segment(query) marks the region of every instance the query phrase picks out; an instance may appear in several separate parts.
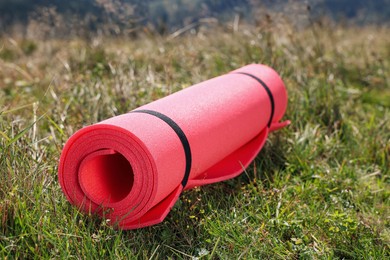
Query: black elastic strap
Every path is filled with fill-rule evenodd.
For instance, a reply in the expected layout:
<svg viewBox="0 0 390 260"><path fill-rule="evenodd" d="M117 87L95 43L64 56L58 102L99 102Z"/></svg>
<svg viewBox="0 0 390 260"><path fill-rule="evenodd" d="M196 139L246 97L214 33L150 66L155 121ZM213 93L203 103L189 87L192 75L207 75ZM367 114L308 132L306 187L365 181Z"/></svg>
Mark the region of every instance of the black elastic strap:
<svg viewBox="0 0 390 260"><path fill-rule="evenodd" d="M243 72L233 72L236 74L241 74L246 75L254 79L260 83L266 91L269 97L271 105L271 114L268 123L268 127L270 127L271 126L274 114L275 105L274 104L274 99L271 91L269 88L262 80L255 76L251 74Z"/></svg>
<svg viewBox="0 0 390 260"><path fill-rule="evenodd" d="M191 168L192 160L192 158L190 146L187 138L185 134L179 126L172 119L165 115L156 111L150 110L133 110L135 111L131 111L131 113L144 113L152 115L162 120L170 126L175 132L179 138L182 144L184 149L186 162L186 166L184 176L182 182L183 189L186 186L189 176Z"/></svg>

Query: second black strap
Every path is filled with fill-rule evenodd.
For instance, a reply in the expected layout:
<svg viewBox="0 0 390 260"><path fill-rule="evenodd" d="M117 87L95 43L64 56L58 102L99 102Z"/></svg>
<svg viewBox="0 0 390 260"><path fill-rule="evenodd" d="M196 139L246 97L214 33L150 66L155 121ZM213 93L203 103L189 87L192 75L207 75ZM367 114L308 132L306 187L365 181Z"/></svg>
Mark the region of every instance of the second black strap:
<svg viewBox="0 0 390 260"><path fill-rule="evenodd" d="M270 89L265 83L264 81L263 81L259 78L251 74L243 72L235 72L235 74L241 74L246 75L254 79L259 82L266 91L269 97L271 105L271 113L267 126L269 127L271 126L274 114L275 107L274 100L272 93Z"/></svg>

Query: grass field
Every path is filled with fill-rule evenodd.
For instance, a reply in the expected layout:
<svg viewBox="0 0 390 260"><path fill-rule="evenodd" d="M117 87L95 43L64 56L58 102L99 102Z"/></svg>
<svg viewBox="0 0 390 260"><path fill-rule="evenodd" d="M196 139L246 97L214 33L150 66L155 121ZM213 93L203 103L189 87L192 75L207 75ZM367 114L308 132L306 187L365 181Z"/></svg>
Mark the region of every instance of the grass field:
<svg viewBox="0 0 390 260"><path fill-rule="evenodd" d="M261 258L284 259L310 258L329 259L390 259L390 30L385 28L345 28L326 25L313 25L305 30L295 31L288 26L273 29L244 27L234 33L226 29L216 29L198 34L175 37L145 36L138 39L50 40L27 40L2 38L0 42L0 258L80 258L201 259L257 259ZM162 224L134 231L117 231L96 217L83 215L68 203L61 191L57 177L57 166L62 147L70 135L82 127L130 110L193 84L224 73L249 63L263 63L274 67L285 81L289 95L289 104L285 118L293 121L289 127L272 134L257 158L242 175L234 179L185 192Z"/></svg>

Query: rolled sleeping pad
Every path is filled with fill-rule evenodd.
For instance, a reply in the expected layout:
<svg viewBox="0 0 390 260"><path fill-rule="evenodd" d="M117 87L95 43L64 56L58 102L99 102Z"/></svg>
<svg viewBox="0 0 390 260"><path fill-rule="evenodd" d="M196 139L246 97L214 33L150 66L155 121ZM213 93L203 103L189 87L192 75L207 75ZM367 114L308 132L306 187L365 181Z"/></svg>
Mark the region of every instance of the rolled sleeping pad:
<svg viewBox="0 0 390 260"><path fill-rule="evenodd" d="M263 147L269 132L287 126L290 121L280 122L287 105L287 93L282 80L274 70L264 65L251 64L226 74L195 85L140 107L128 113L110 118L77 131L66 143L61 155L59 167L59 180L63 191L69 201L84 212L94 212L109 220L110 223L122 229L135 229L160 223L165 218L183 190L236 177L249 165Z"/></svg>

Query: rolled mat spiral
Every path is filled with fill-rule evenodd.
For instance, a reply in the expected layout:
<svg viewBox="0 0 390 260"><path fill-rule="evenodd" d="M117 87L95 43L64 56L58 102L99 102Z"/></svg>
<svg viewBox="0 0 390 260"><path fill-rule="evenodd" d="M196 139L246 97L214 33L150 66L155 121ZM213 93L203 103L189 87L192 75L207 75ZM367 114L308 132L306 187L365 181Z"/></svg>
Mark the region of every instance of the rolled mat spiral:
<svg viewBox="0 0 390 260"><path fill-rule="evenodd" d="M165 218L183 190L236 177L245 169L256 156L264 144L269 132L287 126L290 121L280 122L287 105L287 93L282 80L274 70L264 65L251 64L226 74L195 85L138 108L128 113L111 118L77 131L66 143L60 158L59 171L60 185L68 200L83 211L97 213L122 229L134 229L159 223Z"/></svg>

